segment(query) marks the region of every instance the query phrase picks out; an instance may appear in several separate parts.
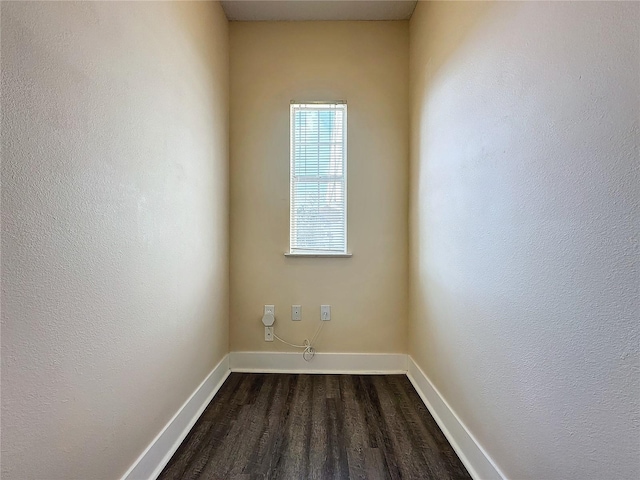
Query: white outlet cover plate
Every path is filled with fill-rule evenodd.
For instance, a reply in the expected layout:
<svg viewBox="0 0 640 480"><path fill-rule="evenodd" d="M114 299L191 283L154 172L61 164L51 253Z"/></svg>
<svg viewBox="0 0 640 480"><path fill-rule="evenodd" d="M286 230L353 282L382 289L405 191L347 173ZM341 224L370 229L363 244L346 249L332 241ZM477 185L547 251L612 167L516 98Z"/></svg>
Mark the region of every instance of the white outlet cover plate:
<svg viewBox="0 0 640 480"><path fill-rule="evenodd" d="M321 305L321 320L324 321L330 321L331 319L331 306L329 305Z"/></svg>
<svg viewBox="0 0 640 480"><path fill-rule="evenodd" d="M291 310L291 317L292 321L301 321L301 305L292 305Z"/></svg>
<svg viewBox="0 0 640 480"><path fill-rule="evenodd" d="M274 338L273 337L273 327L265 327L265 341L269 342L273 342Z"/></svg>

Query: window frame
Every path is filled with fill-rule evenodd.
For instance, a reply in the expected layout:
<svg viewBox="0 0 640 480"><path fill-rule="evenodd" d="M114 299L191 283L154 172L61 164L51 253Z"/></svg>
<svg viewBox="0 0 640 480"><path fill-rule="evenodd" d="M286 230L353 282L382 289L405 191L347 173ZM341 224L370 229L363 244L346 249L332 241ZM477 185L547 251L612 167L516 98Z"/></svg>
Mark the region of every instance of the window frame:
<svg viewBox="0 0 640 480"><path fill-rule="evenodd" d="M289 250L284 255L288 257L332 257L336 258L353 256L348 250L348 178L347 174L348 170L347 139L348 130L347 125L347 101L291 101L290 103L290 124L289 133L290 135L289 170ZM307 106L309 110L320 110L324 104L328 108L339 106L343 113L342 136L342 174L340 177L344 187L344 221L343 225L344 233L344 250L340 251L324 250L305 250L293 248L293 234L294 218L293 213L294 187L296 183L295 176L295 112L303 109Z"/></svg>

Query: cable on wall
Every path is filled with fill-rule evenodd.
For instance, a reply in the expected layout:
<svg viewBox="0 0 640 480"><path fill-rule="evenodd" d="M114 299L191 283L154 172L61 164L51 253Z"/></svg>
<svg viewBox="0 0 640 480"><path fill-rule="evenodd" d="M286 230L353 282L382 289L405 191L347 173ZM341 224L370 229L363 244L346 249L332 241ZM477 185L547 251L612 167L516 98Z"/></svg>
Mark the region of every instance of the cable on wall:
<svg viewBox="0 0 640 480"><path fill-rule="evenodd" d="M303 359L308 362L315 356L316 351L313 346L316 340L322 329L324 322L321 321L319 326L316 331L311 340L305 339L303 345L299 345L288 342L278 336L275 332L275 327L273 335L276 339L285 344L295 348L299 348L303 349Z"/></svg>

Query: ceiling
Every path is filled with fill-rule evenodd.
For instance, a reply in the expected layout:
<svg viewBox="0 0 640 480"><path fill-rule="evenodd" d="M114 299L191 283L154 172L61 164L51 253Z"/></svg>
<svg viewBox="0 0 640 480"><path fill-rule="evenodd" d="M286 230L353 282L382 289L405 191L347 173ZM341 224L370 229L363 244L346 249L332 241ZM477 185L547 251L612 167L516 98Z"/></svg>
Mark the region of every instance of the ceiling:
<svg viewBox="0 0 640 480"><path fill-rule="evenodd" d="M230 21L298 21L321 20L405 20L411 17L417 1L395 0L286 0L275 1L271 0L223 0L221 3L227 17Z"/></svg>

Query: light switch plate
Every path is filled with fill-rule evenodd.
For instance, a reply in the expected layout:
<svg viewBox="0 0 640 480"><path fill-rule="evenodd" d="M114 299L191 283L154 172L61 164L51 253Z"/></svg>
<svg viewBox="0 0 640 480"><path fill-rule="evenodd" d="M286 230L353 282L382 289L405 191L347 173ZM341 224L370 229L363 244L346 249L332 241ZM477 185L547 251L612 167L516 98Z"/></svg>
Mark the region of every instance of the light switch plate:
<svg viewBox="0 0 640 480"><path fill-rule="evenodd" d="M330 321L331 319L331 306L329 305L321 305L321 320L324 321Z"/></svg>

